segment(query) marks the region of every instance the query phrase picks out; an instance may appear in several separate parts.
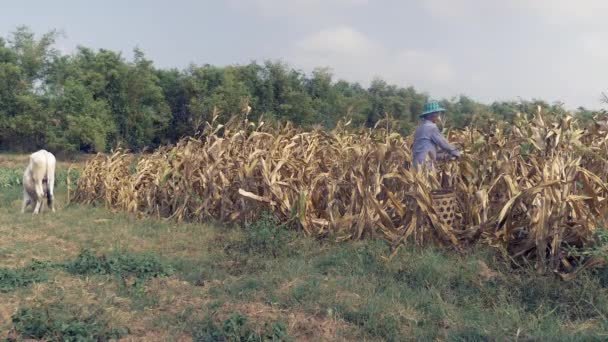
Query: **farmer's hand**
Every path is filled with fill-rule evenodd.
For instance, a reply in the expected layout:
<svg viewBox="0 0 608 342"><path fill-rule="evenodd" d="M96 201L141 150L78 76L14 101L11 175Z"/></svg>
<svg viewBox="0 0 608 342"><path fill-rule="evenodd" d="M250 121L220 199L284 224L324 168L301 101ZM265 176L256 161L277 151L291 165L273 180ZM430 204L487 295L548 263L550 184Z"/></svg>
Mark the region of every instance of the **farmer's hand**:
<svg viewBox="0 0 608 342"><path fill-rule="evenodd" d="M445 161L450 159L451 155L447 154L443 152L438 152L436 158L439 161Z"/></svg>

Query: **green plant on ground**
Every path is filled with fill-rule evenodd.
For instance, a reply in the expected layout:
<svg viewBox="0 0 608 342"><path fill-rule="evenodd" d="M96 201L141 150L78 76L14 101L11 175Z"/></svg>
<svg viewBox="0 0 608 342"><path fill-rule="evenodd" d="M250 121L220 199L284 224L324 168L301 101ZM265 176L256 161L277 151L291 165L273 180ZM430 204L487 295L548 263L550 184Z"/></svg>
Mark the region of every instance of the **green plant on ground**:
<svg viewBox="0 0 608 342"><path fill-rule="evenodd" d="M225 320L222 327L218 326L210 316L195 326L192 332L193 339L198 342L227 341L249 342L260 341L291 341L287 333L285 325L281 322L276 322L271 324L265 323L258 333L248 323L248 318L240 313L233 313L229 318Z"/></svg>
<svg viewBox="0 0 608 342"><path fill-rule="evenodd" d="M169 276L174 273L174 267L157 255L149 253L141 255L122 252L118 253L97 255L93 250L85 249L73 260L65 264L65 268L69 273L81 275L113 275L124 278L129 276L133 276L143 280L155 277Z"/></svg>
<svg viewBox="0 0 608 342"><path fill-rule="evenodd" d="M71 309L61 304L53 304L45 306L27 307L20 308L12 317L13 326L15 331L24 338L31 338L48 340L53 341L105 341L112 339L120 338L128 333L128 329L124 328L117 329L109 327L107 319L104 312L100 310L93 310L91 314L84 315L80 313L71 312Z"/></svg>
<svg viewBox="0 0 608 342"><path fill-rule="evenodd" d="M595 257L603 259L608 262L608 230L604 229L599 229L594 232L591 240L586 246L582 247L576 247L570 246L567 250L569 256L590 258Z"/></svg>
<svg viewBox="0 0 608 342"><path fill-rule="evenodd" d="M0 292L6 292L14 290L18 288L25 287L35 283L47 281L48 277L46 270L50 265L47 263L37 261L33 261L31 264L25 267L16 269L0 268Z"/></svg>
<svg viewBox="0 0 608 342"><path fill-rule="evenodd" d="M290 250L289 244L295 237L295 233L289 230L287 224L280 224L278 220L270 213L266 212L261 217L261 218L245 228L245 238L240 248L247 253L273 257L274 258L285 256L295 251Z"/></svg>

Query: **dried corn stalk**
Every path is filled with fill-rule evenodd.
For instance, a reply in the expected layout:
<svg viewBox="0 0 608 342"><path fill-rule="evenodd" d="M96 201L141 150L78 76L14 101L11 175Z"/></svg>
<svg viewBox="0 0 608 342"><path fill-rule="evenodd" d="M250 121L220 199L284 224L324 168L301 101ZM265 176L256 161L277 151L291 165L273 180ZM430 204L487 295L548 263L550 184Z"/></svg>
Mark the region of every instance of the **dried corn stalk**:
<svg viewBox="0 0 608 342"><path fill-rule="evenodd" d="M72 200L83 203L102 202L110 207L131 212L191 221L214 219L230 222L252 222L266 209L285 222L293 222L310 235L321 237L330 236L340 240L380 237L388 240L396 247L409 241L420 244L437 242L457 247L480 241L504 248L516 257L535 258L540 270L549 267L555 270L571 264L562 251L566 245L583 246L606 218L608 134L597 127L586 131L579 129L571 117L558 118L542 117L540 110L530 122L520 116L509 130L497 125L483 132L474 128L451 132L450 139L463 147L468 157L441 167L458 199L460 218L451 227L441 224L430 194L442 186L438 173L422 174L411 171L411 139L381 128L347 131L341 123L332 133L321 130L303 131L286 123L274 128L262 123L258 126L233 119L224 125L208 124L199 137L183 139L174 146L162 148L135 161L135 156L122 149L109 155L99 155L87 163Z"/></svg>

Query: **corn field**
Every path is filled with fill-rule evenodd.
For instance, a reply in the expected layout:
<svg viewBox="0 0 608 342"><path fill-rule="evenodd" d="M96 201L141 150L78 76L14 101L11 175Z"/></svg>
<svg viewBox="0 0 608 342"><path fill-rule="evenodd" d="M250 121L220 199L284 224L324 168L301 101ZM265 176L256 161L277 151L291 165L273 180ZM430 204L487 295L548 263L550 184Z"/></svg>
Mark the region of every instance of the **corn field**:
<svg viewBox="0 0 608 342"><path fill-rule="evenodd" d="M218 220L231 223L248 223L254 221L265 211L315 237L343 240L383 237L393 245L393 258L399 246L409 243L419 244L438 243L462 250L480 242L499 248L515 262L534 260L540 271L553 270L567 277L584 267L603 263L595 259L574 258L567 252L571 248L583 248L589 244L597 230L603 229L607 212L608 134L602 121L583 131L571 116L556 118L540 111L531 115L519 114L514 125L496 123L482 131L473 127L449 133L449 140L464 150L464 156L456 161L442 163L431 173L417 173L410 167L412 138L391 131L389 123L379 123L376 128L354 130L341 123L331 133L320 129L305 132L287 123L272 128L262 122L255 124L234 118L224 125L209 123L199 136L182 140L174 146L163 147L150 154L136 156L121 149L109 155L100 154L85 166L71 200L81 203L105 203L108 207L133 213L190 221ZM448 224L433 199L432 192L446 188L452 190L456 198L456 215Z"/></svg>

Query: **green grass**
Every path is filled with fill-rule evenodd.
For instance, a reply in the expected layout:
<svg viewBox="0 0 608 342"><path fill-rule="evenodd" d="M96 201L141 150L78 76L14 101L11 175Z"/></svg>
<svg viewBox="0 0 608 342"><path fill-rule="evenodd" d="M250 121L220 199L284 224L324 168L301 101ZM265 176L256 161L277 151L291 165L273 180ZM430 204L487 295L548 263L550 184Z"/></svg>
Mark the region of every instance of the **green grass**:
<svg viewBox="0 0 608 342"><path fill-rule="evenodd" d="M13 330L14 338L83 339L105 339L121 336L146 340L181 340L191 338L198 341L245 340L357 340L486 341L497 340L600 341L608 339L608 295L606 270L585 273L569 283L550 275L538 275L531 269L513 269L492 250L480 248L461 255L439 249L406 247L389 263L381 257L389 254L389 247L382 241L335 243L315 240L276 224L270 216L243 229L213 225L181 224L151 219L137 219L124 214L114 214L102 208L75 205L65 206L63 191L58 192L58 211L37 216L18 214L20 191L17 186L0 191L0 288L0 332Z"/></svg>

